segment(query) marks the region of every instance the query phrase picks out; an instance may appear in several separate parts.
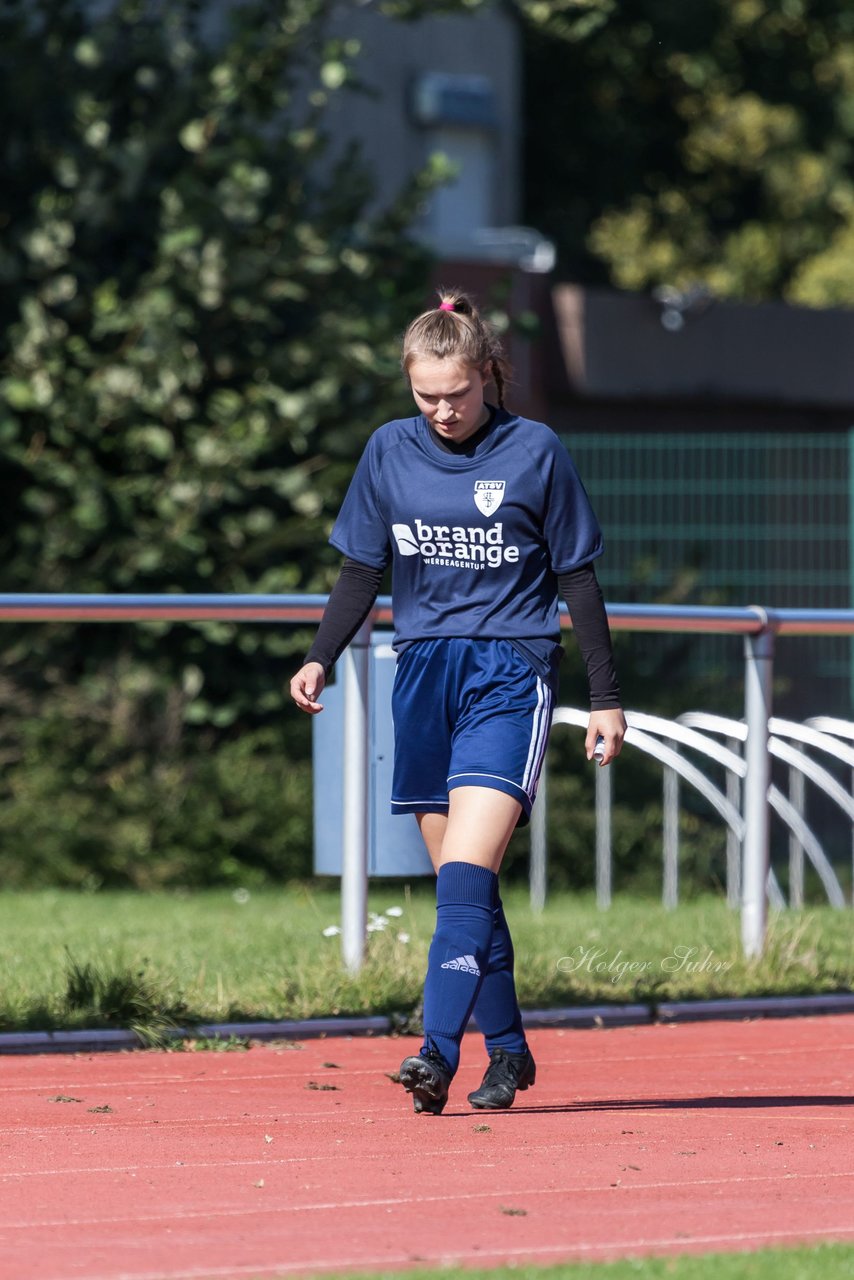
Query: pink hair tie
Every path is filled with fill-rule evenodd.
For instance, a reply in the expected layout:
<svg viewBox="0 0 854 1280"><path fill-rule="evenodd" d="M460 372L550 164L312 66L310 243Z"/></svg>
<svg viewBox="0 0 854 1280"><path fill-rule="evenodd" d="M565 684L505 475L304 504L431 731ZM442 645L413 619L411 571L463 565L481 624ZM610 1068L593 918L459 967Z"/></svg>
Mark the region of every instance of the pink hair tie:
<svg viewBox="0 0 854 1280"><path fill-rule="evenodd" d="M443 302L439 305L438 309L444 311L448 311L452 312L455 311L455 304L451 302Z"/></svg>

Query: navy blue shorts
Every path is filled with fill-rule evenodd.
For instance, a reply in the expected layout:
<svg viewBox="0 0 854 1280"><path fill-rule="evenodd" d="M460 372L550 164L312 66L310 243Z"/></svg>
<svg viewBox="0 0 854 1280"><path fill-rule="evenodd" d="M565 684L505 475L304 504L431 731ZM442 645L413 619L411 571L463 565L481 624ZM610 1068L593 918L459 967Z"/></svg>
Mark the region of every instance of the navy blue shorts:
<svg viewBox="0 0 854 1280"><path fill-rule="evenodd" d="M522 822L529 820L550 730L554 700L552 691L508 641L453 638L425 640L407 647L398 657L392 699L395 740L395 756L391 807L393 813L448 813L450 789L460 786L483 786L509 794L522 804Z"/></svg>

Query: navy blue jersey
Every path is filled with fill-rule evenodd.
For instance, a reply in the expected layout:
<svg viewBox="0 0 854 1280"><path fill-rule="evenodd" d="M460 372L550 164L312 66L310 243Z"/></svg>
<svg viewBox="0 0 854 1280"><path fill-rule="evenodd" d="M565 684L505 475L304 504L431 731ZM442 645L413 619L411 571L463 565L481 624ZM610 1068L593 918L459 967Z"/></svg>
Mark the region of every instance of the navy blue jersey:
<svg viewBox="0 0 854 1280"><path fill-rule="evenodd" d="M402 648L418 640L447 637L510 639L543 677L553 679L560 652L556 574L579 568L602 554L604 540L571 457L548 426L497 410L491 428L470 456L445 452L433 439L423 415L384 424L371 436L353 478L329 541L352 560L381 569L392 559L395 647Z"/></svg>

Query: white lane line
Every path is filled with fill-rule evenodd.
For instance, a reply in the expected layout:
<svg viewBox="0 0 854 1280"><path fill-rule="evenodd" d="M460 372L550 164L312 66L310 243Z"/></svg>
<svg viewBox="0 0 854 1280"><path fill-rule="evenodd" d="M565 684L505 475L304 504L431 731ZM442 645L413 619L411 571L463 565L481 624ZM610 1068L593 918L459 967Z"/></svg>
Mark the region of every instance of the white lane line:
<svg viewBox="0 0 854 1280"><path fill-rule="evenodd" d="M850 1094L837 1094L839 1102L828 1102L829 1093L789 1095L764 1092L758 1095L743 1089L722 1094L710 1094L674 1099L672 1091L649 1095L642 1099L604 1098L584 1098L569 1100L559 1093L516 1108L513 1116L544 1114L559 1110L568 1116L625 1115L661 1118L666 1115L697 1111L718 1114L729 1109L742 1112L751 1104L754 1109L768 1111L786 1121L813 1122L818 1119L843 1123L853 1118L839 1108L850 1103ZM283 1124L283 1133L291 1123L328 1125L331 1112L278 1110L274 1113L247 1113L236 1119L217 1118L205 1119L189 1114L179 1118L161 1118L120 1119L115 1112L109 1122L102 1122L101 1132L120 1133L152 1129L174 1133L184 1128L194 1131L246 1128L249 1141L253 1125ZM95 1122L84 1119L82 1113L75 1124L0 1125L0 1136L16 1137L75 1135L90 1129ZM396 1104L344 1110L335 1116L339 1124L357 1127L365 1116L387 1117L392 1121L408 1121L411 1115ZM797 1105L789 1101L793 1096L799 1099ZM664 1101L666 1107L656 1106Z"/></svg>
<svg viewBox="0 0 854 1280"><path fill-rule="evenodd" d="M279 1204L270 1207L256 1206L241 1208L207 1208L203 1210L179 1211L171 1208L155 1214L127 1214L88 1218L30 1219L13 1222L0 1222L3 1230L33 1230L45 1227L98 1226L123 1222L132 1223L210 1219L221 1217L244 1217L256 1214L279 1214L368 1209L483 1200L489 1201L523 1197L612 1193L625 1195L632 1192L715 1187L764 1183L798 1182L853 1178L852 1170L844 1172L820 1172L803 1174L791 1172L750 1175L727 1178L684 1179L625 1183L615 1187L606 1182L590 1185L521 1189L516 1185L505 1191L486 1191L450 1193L439 1195L386 1197L357 1200L322 1201L304 1204ZM195 1168L206 1166L184 1166Z"/></svg>
<svg viewBox="0 0 854 1280"><path fill-rule="evenodd" d="M292 1165L331 1161L337 1159L352 1160L352 1151L329 1149L319 1154L303 1154L280 1158L268 1157L260 1161L242 1160L201 1162L183 1161L179 1167L172 1163L138 1164L122 1163L118 1165L0 1171L0 1183L16 1181L25 1178L76 1176L131 1171L155 1171L178 1167L195 1168L237 1167L259 1165ZM574 1136L566 1141L550 1141L546 1143L532 1143L526 1140L502 1145L501 1152L503 1158L515 1152L550 1154L590 1147L601 1151L601 1138L597 1136L585 1141L584 1137ZM472 1147L454 1148L443 1147L435 1150L419 1149L419 1156L427 1159L471 1155ZM849 1117L797 1115L785 1118L806 1122L834 1120L849 1124ZM388 1151L362 1152L358 1159L366 1161L388 1161ZM660 1118L660 1113L621 1109L620 1116ZM613 1149L634 1148L635 1143L614 1138L608 1141ZM84 1132L81 1126L67 1130L68 1136L81 1136ZM655 1150L659 1151L671 1138L659 1138ZM85 1132L102 1138L103 1134L87 1125ZM287 1128L279 1133L281 1140L287 1140ZM256 1141L257 1135L247 1134L247 1141ZM44 1136L55 1136L55 1130L46 1130Z"/></svg>
<svg viewBox="0 0 854 1280"><path fill-rule="evenodd" d="M62 1060L56 1060L57 1069L51 1078L61 1077L65 1087L88 1088L153 1088L165 1085L178 1084L186 1086L213 1085L220 1087L231 1083L295 1081L323 1070L306 1066L297 1072L229 1074L226 1068L217 1076L207 1074L191 1077L168 1075L92 1082L60 1070ZM802 1050L790 1045L778 1048L745 1047L740 1051L733 1048L715 1051L675 1052L663 1049L660 1053L613 1055L609 1052L608 1065L610 1070L622 1063L653 1062L665 1061L669 1064L699 1060L724 1059L734 1063L779 1056L789 1056ZM840 1056L854 1049L854 1038L849 1042L804 1046L802 1052L808 1056L811 1064L826 1055ZM538 1067L558 1067L568 1065L601 1069L601 1061L592 1058L569 1056L538 1059ZM53 1086L47 1081L42 1084L0 1084L0 1092L40 1092ZM384 1069L379 1062L375 1068L350 1069L343 1067L336 1070L335 1076L368 1076ZM685 1029L680 1025L668 1029L673 1034ZM585 1032L569 1029L566 1034L579 1035ZM83 1081L79 1084L73 1083L78 1077ZM0 1073L4 1064L0 1059ZM555 1034L549 1029L545 1034Z"/></svg>
<svg viewBox="0 0 854 1280"><path fill-rule="evenodd" d="M450 1268L465 1263L494 1266L511 1259L560 1256L565 1259L603 1255L610 1257L624 1257L638 1250L674 1250L683 1254L698 1245L726 1251L728 1247L739 1246L735 1251L779 1243L795 1245L817 1239L831 1243L854 1238L854 1229L848 1224L836 1227L780 1231L768 1230L720 1234L638 1237L630 1241L581 1241L573 1244L520 1246L486 1252L482 1250L437 1253L431 1257L419 1255L418 1264ZM330 1259L283 1260L278 1262L222 1267L210 1267L150 1272L112 1270L108 1273L76 1273L79 1280L211 1280L246 1275L261 1278L297 1272L309 1275L322 1271L363 1271L410 1265L415 1261L411 1253L388 1253L354 1260L351 1255ZM68 1280L65 1271L45 1280Z"/></svg>

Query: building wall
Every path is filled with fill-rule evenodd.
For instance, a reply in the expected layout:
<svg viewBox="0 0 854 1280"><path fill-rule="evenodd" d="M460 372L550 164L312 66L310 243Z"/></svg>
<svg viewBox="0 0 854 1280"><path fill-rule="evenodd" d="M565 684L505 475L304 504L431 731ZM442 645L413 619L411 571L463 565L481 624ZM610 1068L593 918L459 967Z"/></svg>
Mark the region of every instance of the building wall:
<svg viewBox="0 0 854 1280"><path fill-rule="evenodd" d="M471 230L480 226L498 227L517 222L519 214L521 65L518 34L513 18L500 5L471 15L433 16L411 22L388 19L363 4L347 4L340 8L332 28L335 34L361 43L353 70L369 91L336 93L329 114L329 128L339 145L356 138L377 178L379 204L393 197L412 173L424 166L432 152L441 151L466 162L458 182L436 193L426 209L419 230L446 256L471 249Z"/></svg>
<svg viewBox="0 0 854 1280"><path fill-rule="evenodd" d="M771 405L782 410L805 407L850 412L854 406L854 310L795 307L781 303L741 304L712 298L701 291L673 296L675 303L669 305L653 296L557 283L552 291L553 323L557 344L556 393L569 390L577 397L641 402L686 399L707 404Z"/></svg>

